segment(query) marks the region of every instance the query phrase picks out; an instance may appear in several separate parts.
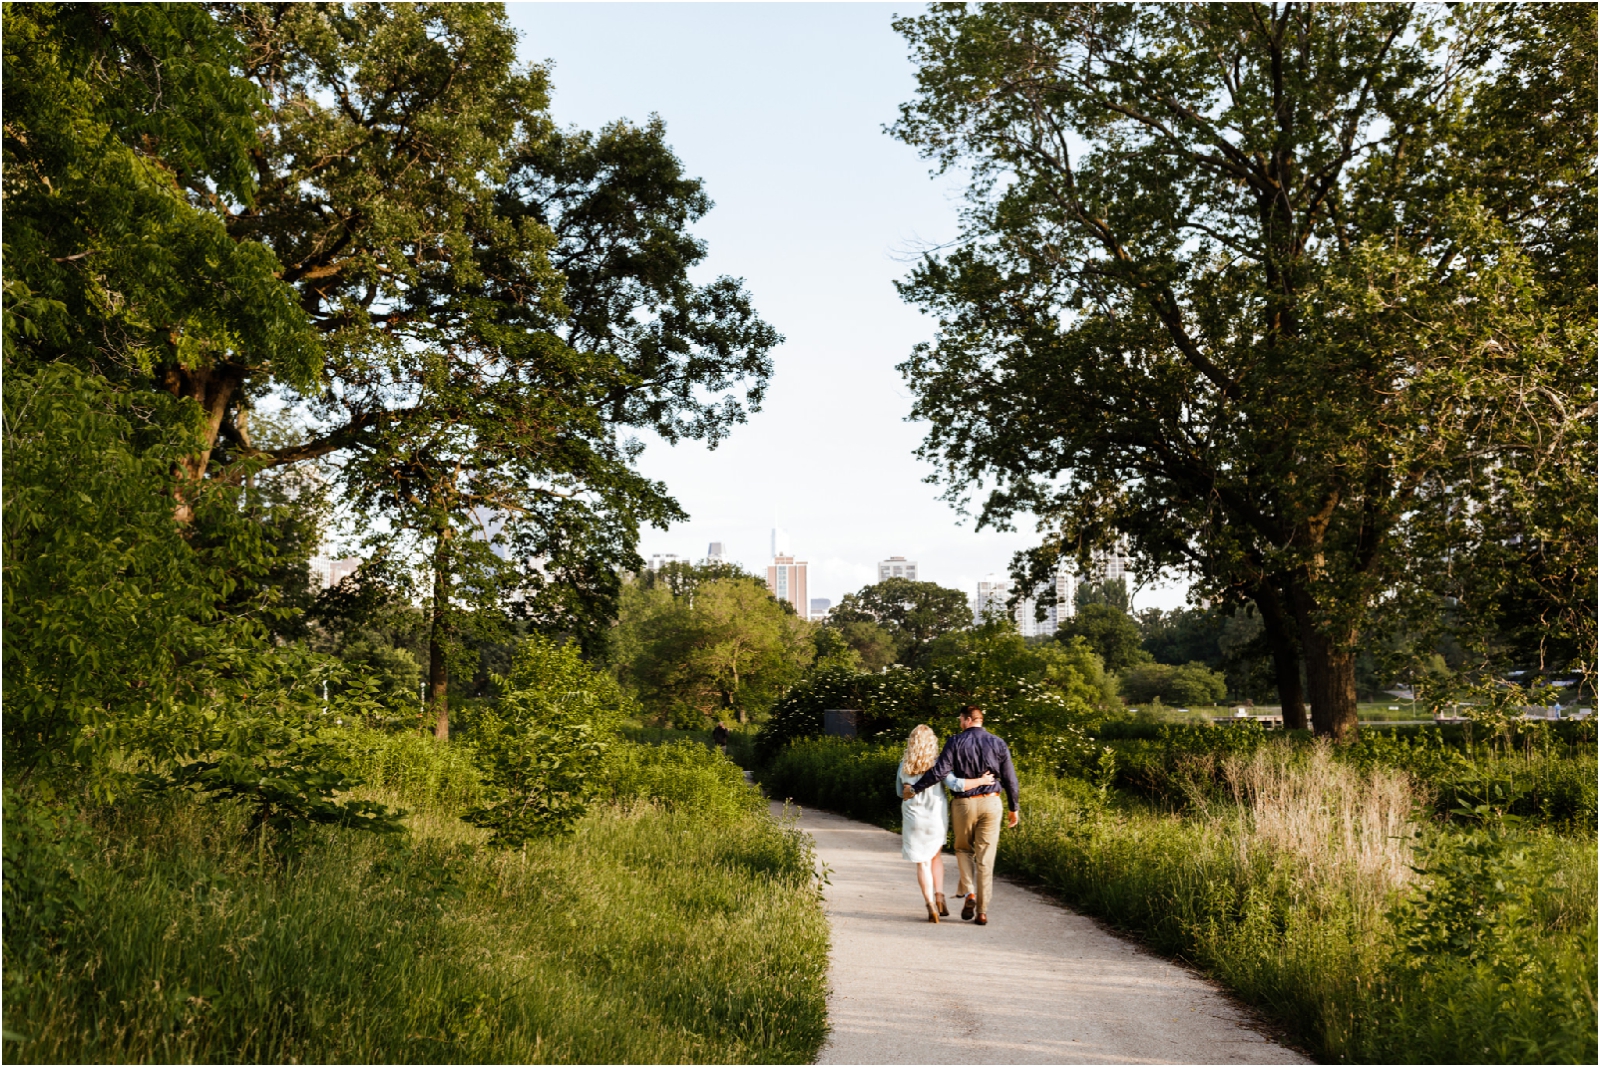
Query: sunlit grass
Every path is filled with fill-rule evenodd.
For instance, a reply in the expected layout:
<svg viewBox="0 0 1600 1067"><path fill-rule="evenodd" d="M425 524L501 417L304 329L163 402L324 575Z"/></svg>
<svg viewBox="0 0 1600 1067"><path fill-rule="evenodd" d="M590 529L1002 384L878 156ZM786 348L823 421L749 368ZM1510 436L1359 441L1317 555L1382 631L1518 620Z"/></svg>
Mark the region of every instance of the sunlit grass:
<svg viewBox="0 0 1600 1067"><path fill-rule="evenodd" d="M800 1062L810 1060L823 1038L827 933L805 839L759 815L713 820L643 804L602 807L583 820L575 834L504 854L482 849L482 832L438 811L413 814L404 839L324 829L289 854L241 837L238 817L214 806L168 802L97 818L68 856L44 856L26 878L41 895L77 894L64 917L28 928L29 915L7 913L4 1052L9 1061Z"/></svg>

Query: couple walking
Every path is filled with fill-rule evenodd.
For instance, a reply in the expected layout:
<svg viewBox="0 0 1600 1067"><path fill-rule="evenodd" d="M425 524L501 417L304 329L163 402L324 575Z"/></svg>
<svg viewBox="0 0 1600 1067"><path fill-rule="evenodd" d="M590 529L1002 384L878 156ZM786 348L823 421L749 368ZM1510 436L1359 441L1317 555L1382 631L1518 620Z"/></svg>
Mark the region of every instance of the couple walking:
<svg viewBox="0 0 1600 1067"><path fill-rule="evenodd" d="M927 907L929 923L949 915L943 891L942 847L952 824L960 877L959 895L965 897L960 917L986 926L992 890L995 853L1001 826L1001 786L1007 800L1006 826L1015 827L1018 822L1018 783L1007 743L983 729L983 710L969 704L960 711L960 730L939 753L936 736L927 725L919 725L911 732L897 776L896 789L902 799L902 857L916 864L917 881ZM948 789L953 798L947 802L942 788Z"/></svg>

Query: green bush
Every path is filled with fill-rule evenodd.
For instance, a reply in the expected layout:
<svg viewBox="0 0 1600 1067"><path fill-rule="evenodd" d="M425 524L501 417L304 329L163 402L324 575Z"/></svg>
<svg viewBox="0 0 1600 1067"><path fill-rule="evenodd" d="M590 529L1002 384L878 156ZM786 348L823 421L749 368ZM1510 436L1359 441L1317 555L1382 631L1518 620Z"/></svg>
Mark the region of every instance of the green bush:
<svg viewBox="0 0 1600 1067"><path fill-rule="evenodd" d="M465 725L483 781L482 800L465 813L467 821L491 830L491 843L514 848L539 835L569 831L600 792L606 752L625 718L635 710L611 676L586 664L575 644L559 645L543 635L524 639L514 654L511 672L500 684L505 694L495 705L475 710Z"/></svg>
<svg viewBox="0 0 1600 1067"><path fill-rule="evenodd" d="M537 839L517 852L482 851L452 822L454 837L380 836L326 827L288 864L273 856L273 835L246 843L241 810L172 796L78 817L70 810L40 812L12 796L5 803L4 1058L9 1062L811 1062L824 1038L827 941L807 837L761 816L712 821L690 813L601 806L568 836Z"/></svg>
<svg viewBox="0 0 1600 1067"><path fill-rule="evenodd" d="M1141 664L1128 667L1121 676L1119 683L1120 694L1130 703L1145 704L1160 701L1169 705L1212 705L1225 699L1228 690L1224 676L1196 661L1180 666L1156 663Z"/></svg>
<svg viewBox="0 0 1600 1067"><path fill-rule="evenodd" d="M619 743L612 751L606 773L605 791L614 801L656 801L671 810L692 813L707 820L724 821L765 810L767 804L759 792L746 782L742 769L707 744L691 740L679 740L658 744Z"/></svg>
<svg viewBox="0 0 1600 1067"><path fill-rule="evenodd" d="M758 780L772 799L790 799L804 806L814 806L899 830L900 800L895 791L895 776L904 751L903 745L874 745L837 738L823 737L795 741L767 761L757 773Z"/></svg>

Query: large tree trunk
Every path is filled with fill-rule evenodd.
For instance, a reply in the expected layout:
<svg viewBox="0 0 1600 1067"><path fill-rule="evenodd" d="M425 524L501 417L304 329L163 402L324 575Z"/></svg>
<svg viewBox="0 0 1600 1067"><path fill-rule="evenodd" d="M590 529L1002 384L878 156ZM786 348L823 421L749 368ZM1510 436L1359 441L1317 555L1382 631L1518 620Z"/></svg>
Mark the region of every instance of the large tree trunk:
<svg viewBox="0 0 1600 1067"><path fill-rule="evenodd" d="M449 529L439 536L433 563L433 594L429 636L429 687L430 703L435 715L435 736L440 742L449 740L449 721L447 691L448 677L446 650L446 634L448 602L448 551Z"/></svg>
<svg viewBox="0 0 1600 1067"><path fill-rule="evenodd" d="M1302 575L1290 588L1305 666L1312 724L1314 734L1342 742L1355 740L1358 727L1355 684L1355 645L1357 636L1354 632L1330 633L1320 622L1317 602L1307 590Z"/></svg>
<svg viewBox="0 0 1600 1067"><path fill-rule="evenodd" d="M1264 630L1272 653L1284 729L1306 730L1309 726L1302 688L1299 647L1293 621L1285 610L1277 588L1269 581L1263 581L1257 588L1254 598L1263 618Z"/></svg>
<svg viewBox="0 0 1600 1067"><path fill-rule="evenodd" d="M1356 701L1354 635L1348 635L1345 641L1336 641L1313 626L1302 634L1311 704L1311 714L1314 733L1342 742L1352 741L1357 737L1358 725Z"/></svg>
<svg viewBox="0 0 1600 1067"><path fill-rule="evenodd" d="M175 472L180 480L175 492L174 517L179 524L187 524L193 521L192 487L197 485L204 477L221 428L231 404L243 379L243 370L227 366L194 368L168 367L162 373L162 386L174 396L193 400L204 412L202 450L179 461Z"/></svg>

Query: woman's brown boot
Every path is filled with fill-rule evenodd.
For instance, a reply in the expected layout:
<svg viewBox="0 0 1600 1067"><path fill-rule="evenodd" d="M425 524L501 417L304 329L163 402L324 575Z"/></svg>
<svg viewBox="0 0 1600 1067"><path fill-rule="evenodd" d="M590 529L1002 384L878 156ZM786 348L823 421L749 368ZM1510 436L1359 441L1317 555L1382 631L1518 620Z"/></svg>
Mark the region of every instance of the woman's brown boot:
<svg viewBox="0 0 1600 1067"><path fill-rule="evenodd" d="M940 920L938 908L933 904L927 904L928 920L931 923L938 924Z"/></svg>
<svg viewBox="0 0 1600 1067"><path fill-rule="evenodd" d="M935 898L939 915L941 916L948 917L949 913L946 903L946 899L944 893L935 893Z"/></svg>

